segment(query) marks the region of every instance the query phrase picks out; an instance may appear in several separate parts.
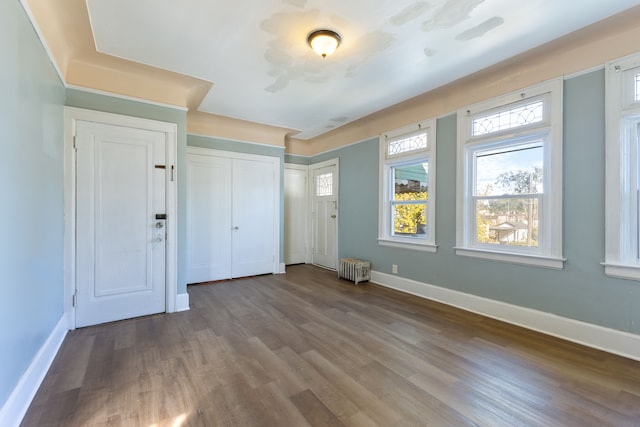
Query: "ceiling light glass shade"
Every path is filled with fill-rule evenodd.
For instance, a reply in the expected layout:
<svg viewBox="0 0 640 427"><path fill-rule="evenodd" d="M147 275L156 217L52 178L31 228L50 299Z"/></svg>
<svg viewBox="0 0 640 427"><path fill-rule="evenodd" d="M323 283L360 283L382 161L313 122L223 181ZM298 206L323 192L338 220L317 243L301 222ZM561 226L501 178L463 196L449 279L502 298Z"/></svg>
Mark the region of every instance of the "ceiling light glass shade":
<svg viewBox="0 0 640 427"><path fill-rule="evenodd" d="M316 53L324 58L325 57L333 53L339 45L341 40L340 36L336 32L329 30L322 29L320 30L316 30L310 33L307 37L308 44Z"/></svg>

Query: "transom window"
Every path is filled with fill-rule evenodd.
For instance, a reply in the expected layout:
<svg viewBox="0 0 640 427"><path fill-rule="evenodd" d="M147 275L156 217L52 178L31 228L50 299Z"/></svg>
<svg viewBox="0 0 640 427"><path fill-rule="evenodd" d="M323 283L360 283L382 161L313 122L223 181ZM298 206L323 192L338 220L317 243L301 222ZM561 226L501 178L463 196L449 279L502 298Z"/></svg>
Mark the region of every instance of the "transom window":
<svg viewBox="0 0 640 427"><path fill-rule="evenodd" d="M389 158L411 152L427 149L427 134L419 130L417 133L413 134L403 135L396 138L392 138L387 141L387 157Z"/></svg>
<svg viewBox="0 0 640 427"><path fill-rule="evenodd" d="M534 102L489 114L490 115L481 116L473 120L472 129L472 135L477 136L528 125L543 121L543 107L544 103L540 100Z"/></svg>
<svg viewBox="0 0 640 427"><path fill-rule="evenodd" d="M563 267L561 240L562 115L561 110L562 80L556 80L515 93L467 107L458 111L458 131L457 254L559 269Z"/></svg>
<svg viewBox="0 0 640 427"><path fill-rule="evenodd" d="M427 121L396 130L380 136L380 177L379 240L380 245L398 246L435 252L434 226L435 210L435 147L432 141L435 141L435 126L433 121Z"/></svg>

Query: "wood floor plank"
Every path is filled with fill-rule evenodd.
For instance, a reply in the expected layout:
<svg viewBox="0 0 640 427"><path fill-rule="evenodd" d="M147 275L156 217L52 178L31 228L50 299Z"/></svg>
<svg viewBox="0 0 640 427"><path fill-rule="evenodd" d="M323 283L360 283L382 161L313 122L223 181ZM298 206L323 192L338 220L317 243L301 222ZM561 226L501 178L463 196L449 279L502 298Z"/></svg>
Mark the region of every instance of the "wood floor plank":
<svg viewBox="0 0 640 427"><path fill-rule="evenodd" d="M115 426L119 427L232 426L376 426L387 427L414 426L640 426L640 363L368 283L356 285L337 278L334 272L306 265L287 267L287 273L189 286L191 310L169 315L156 315L70 331L24 418L22 426Z"/></svg>
<svg viewBox="0 0 640 427"><path fill-rule="evenodd" d="M291 399L294 404L311 425L321 427L339 427L344 425L335 415L335 414L326 407L309 389L291 397Z"/></svg>
<svg viewBox="0 0 640 427"><path fill-rule="evenodd" d="M358 407L355 403L351 401L351 397L343 393L330 381L320 373L300 355L287 348L283 348L278 353L279 357L289 365L296 376L306 383L315 396L322 401L324 405L330 409L336 417L343 419L348 418L358 412Z"/></svg>
<svg viewBox="0 0 640 427"><path fill-rule="evenodd" d="M276 384L286 395L290 396L302 392L308 388L306 384L298 379L283 361L278 357L263 343L258 338L254 337L247 341L249 350L252 352L253 356L263 368L268 375L272 380L271 382Z"/></svg>
<svg viewBox="0 0 640 427"><path fill-rule="evenodd" d="M267 408L278 408L270 411L274 417L274 426L293 426L306 427L311 425L305 417L298 410L288 395L285 394L281 388L274 383L270 383L260 389L260 394L263 405Z"/></svg>
<svg viewBox="0 0 640 427"><path fill-rule="evenodd" d="M79 388L82 384L87 371L87 366L89 363L95 341L95 336L79 333L77 338L72 345L68 346L62 351L61 351L52 365L50 372L56 376L56 380L51 389L46 391L55 393L57 392ZM69 366L64 361L71 358L75 361L74 366Z"/></svg>
<svg viewBox="0 0 640 427"><path fill-rule="evenodd" d="M385 426L393 425L402 419L401 415L396 412L384 399L379 398L358 382L351 376L347 373L341 370L327 359L314 350L306 353L303 356L316 370L360 408L362 412L356 413L355 420L364 420L364 415L378 425Z"/></svg>
<svg viewBox="0 0 640 427"><path fill-rule="evenodd" d="M419 425L426 422L435 425L476 426L473 421L456 410L445 402L441 402L431 394L425 392L403 377L378 362L374 361L362 369L358 374L356 380L368 388L374 390L380 399L385 401L393 407L410 421ZM427 413L428 417L424 418Z"/></svg>

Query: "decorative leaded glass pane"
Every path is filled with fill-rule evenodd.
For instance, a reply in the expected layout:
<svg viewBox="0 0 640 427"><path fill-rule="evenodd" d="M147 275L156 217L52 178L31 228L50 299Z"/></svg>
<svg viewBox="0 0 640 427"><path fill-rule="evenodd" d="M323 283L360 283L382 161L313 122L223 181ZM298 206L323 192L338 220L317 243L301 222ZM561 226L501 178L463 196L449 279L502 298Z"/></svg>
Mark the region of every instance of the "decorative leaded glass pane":
<svg viewBox="0 0 640 427"><path fill-rule="evenodd" d="M411 135L404 138L389 140L387 147L387 153L388 157L392 157L409 152L424 149L427 147L427 133L418 133L420 134Z"/></svg>
<svg viewBox="0 0 640 427"><path fill-rule="evenodd" d="M497 113L494 113L474 119L472 123L472 132L473 136L477 136L528 125L534 123L543 121L543 101L539 101L534 102L516 107L508 110L504 110Z"/></svg>
<svg viewBox="0 0 640 427"><path fill-rule="evenodd" d="M332 189L333 180L332 173L329 173L316 176L316 196L331 196L333 193L333 187Z"/></svg>

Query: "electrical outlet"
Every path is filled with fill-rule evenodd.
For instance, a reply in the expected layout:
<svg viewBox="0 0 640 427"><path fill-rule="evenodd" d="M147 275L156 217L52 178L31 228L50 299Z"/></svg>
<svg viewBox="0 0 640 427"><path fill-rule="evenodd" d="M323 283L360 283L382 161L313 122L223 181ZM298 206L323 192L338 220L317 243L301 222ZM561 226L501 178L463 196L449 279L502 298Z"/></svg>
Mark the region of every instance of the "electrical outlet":
<svg viewBox="0 0 640 427"><path fill-rule="evenodd" d="M393 274L397 274L398 272L398 266L395 264L393 264L392 267L392 272Z"/></svg>

